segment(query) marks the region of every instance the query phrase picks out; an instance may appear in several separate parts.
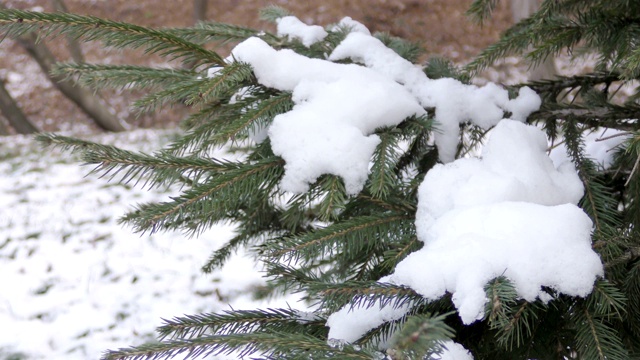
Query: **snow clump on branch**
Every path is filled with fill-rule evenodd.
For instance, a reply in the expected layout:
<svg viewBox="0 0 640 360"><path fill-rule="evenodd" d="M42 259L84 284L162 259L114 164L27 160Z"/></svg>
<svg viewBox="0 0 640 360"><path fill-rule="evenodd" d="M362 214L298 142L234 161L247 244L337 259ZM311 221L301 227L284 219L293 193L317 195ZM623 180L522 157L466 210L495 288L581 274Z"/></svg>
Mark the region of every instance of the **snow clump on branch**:
<svg viewBox="0 0 640 360"><path fill-rule="evenodd" d="M326 60L309 58L288 49L276 50L259 38L249 38L235 47L232 52L232 58L251 65L258 80L264 86L293 93L294 108L289 112L276 116L268 131L274 152L286 161L285 174L281 184L284 190L302 194L321 174L333 174L343 178L348 193L353 195L362 190L368 174L370 160L380 140L374 132L377 128L397 125L410 116L420 116L426 113L425 108L434 108L438 125L434 137L442 162L454 161L461 122L470 121L486 129L498 123L507 111L512 113L512 118L522 121L540 106L540 98L530 88L522 88L517 98L510 100L507 91L494 84L479 87L465 84L453 79L430 80L419 67L401 57L363 29L363 25L346 18L339 24L353 30ZM299 38L308 37L308 28L287 27L287 35ZM332 61L349 59L366 65L340 64Z"/></svg>
<svg viewBox="0 0 640 360"><path fill-rule="evenodd" d="M584 297L591 292L596 278L603 276L603 266L599 256L591 249L591 231L593 224L587 215L576 205L583 195L583 185L571 165L567 164L556 169L546 153L546 140L540 129L510 120L503 120L497 125L484 149L482 158L459 159L449 164L438 165L428 172L419 189L416 225L418 239L426 243L423 248L409 255L396 266L394 273L381 279L380 282L408 286L426 298L434 301L449 292L463 322L469 324L484 317L484 308L487 301L484 286L491 280L504 275L512 282L519 297L531 302L539 299L547 303L553 296L541 288L546 287L567 295ZM330 327L329 337L340 337L347 333L352 338L357 338L388 320L390 310L382 308L376 320L367 309L347 306L330 316L327 323ZM350 324L363 316L368 316L369 330ZM402 308L392 310L393 318L398 319L403 316Z"/></svg>

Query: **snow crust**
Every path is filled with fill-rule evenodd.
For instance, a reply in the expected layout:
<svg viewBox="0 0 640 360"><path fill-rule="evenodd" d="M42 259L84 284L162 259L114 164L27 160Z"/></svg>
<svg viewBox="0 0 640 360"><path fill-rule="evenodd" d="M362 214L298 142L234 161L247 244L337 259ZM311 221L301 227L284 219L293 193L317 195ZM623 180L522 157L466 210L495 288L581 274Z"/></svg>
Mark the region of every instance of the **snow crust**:
<svg viewBox="0 0 640 360"><path fill-rule="evenodd" d="M300 40L307 48L316 43L323 40L328 34L323 27L315 25L307 25L294 16L287 16L277 19L277 35L281 37L286 36L291 38Z"/></svg>

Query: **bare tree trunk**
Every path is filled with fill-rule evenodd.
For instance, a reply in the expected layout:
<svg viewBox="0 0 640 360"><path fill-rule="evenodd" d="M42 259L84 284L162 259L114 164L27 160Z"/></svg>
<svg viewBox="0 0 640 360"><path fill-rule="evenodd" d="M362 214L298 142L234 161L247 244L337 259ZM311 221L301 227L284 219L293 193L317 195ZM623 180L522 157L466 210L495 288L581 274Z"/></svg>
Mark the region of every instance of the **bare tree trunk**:
<svg viewBox="0 0 640 360"><path fill-rule="evenodd" d="M51 72L53 66L57 61L46 45L36 42L36 36L32 33L19 38L18 41L36 61L44 73L48 76L51 81L64 95L75 103L87 114L93 119L98 126L108 131L122 131L127 130L129 126L125 122L120 120L112 113L107 108L100 100L89 91L75 85L68 81L63 81L62 77L52 75Z"/></svg>
<svg viewBox="0 0 640 360"><path fill-rule="evenodd" d="M31 56L37 62L41 69L58 89L62 93L80 107L85 113L91 117L98 126L105 130L114 132L127 130L129 127L127 123L119 119L112 113L107 108L97 97L92 95L91 92L76 86L70 82L64 81L62 77L52 75L51 72L53 66L57 61L54 56L46 45L42 43L37 43L37 38L35 34L31 33L17 39L17 41ZM0 9L6 8L4 2L0 0Z"/></svg>
<svg viewBox="0 0 640 360"><path fill-rule="evenodd" d="M20 134L27 134L34 133L39 131L37 127L33 125L19 107L15 101L6 89L4 85L4 79L0 79L0 110L11 126ZM0 122L0 135L8 135L9 133L8 129Z"/></svg>
<svg viewBox="0 0 640 360"><path fill-rule="evenodd" d="M207 4L208 0L194 0L194 4L193 21L194 24L200 21L204 21L206 18L207 8Z"/></svg>
<svg viewBox="0 0 640 360"><path fill-rule="evenodd" d="M516 23L528 17L536 11L538 10L539 6L539 0L511 0L511 6L512 16L515 23Z"/></svg>
<svg viewBox="0 0 640 360"><path fill-rule="evenodd" d="M74 62L79 63L84 63L84 56L80 45L72 36L67 36L68 49ZM55 10L59 12L63 12L68 13L68 9L66 5L63 0L52 0L52 3Z"/></svg>
<svg viewBox="0 0 640 360"><path fill-rule="evenodd" d="M528 17L538 10L540 2L540 0L511 0L511 9L514 22L516 23ZM552 57L548 57L545 61L530 69L529 80L534 81L553 78L557 74L557 70L555 66L555 59Z"/></svg>
<svg viewBox="0 0 640 360"><path fill-rule="evenodd" d="M202 21L206 20L206 16L207 10L208 0L194 0L193 5L193 10L192 17L194 25ZM193 69L196 62L190 62L182 64L185 69Z"/></svg>

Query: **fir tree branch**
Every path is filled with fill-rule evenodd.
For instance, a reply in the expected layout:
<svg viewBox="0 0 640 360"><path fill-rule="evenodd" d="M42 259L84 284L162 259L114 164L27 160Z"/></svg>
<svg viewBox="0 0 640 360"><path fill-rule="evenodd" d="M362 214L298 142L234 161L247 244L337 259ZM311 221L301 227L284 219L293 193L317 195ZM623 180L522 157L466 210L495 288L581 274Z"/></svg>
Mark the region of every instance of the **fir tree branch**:
<svg viewBox="0 0 640 360"><path fill-rule="evenodd" d="M393 50L400 56L408 61L414 63L418 62L420 56L424 53L424 49L417 43L408 41L404 39L397 37L393 36L386 32L378 32L373 35L381 41L384 45ZM343 39L339 39L338 43ZM346 36L347 33L343 34Z"/></svg>
<svg viewBox="0 0 640 360"><path fill-rule="evenodd" d="M290 16L293 14L285 8L275 5L270 5L265 7L260 10L260 19L271 22L276 23L278 19L283 17Z"/></svg>
<svg viewBox="0 0 640 360"><path fill-rule="evenodd" d="M257 203L248 205L244 212L244 216L238 216L236 219L239 233L211 255L207 262L202 268L203 272L208 273L212 272L214 269L222 267L231 254L243 246L252 246L259 245L266 239L284 235L279 217L282 213L271 205L267 199L260 199Z"/></svg>
<svg viewBox="0 0 640 360"><path fill-rule="evenodd" d="M74 82L81 86L95 89L108 88L132 88L145 89L163 87L174 84L178 82L185 82L192 81L196 78L197 73L193 71L168 68L163 69L129 65L106 65L63 63L57 63L53 69L53 75L67 78L64 80L74 79Z"/></svg>
<svg viewBox="0 0 640 360"><path fill-rule="evenodd" d="M257 103L255 108L248 108L246 112L240 116L224 125L216 131L210 142L211 145L220 145L225 143L230 140L234 140L243 133L246 135L252 130L261 129L266 129L270 124L274 117L290 110L294 105L291 97L291 93L282 93L268 98Z"/></svg>
<svg viewBox="0 0 640 360"><path fill-rule="evenodd" d="M498 0L474 0L468 9L466 13L472 20L482 25L487 20L492 16L492 14L498 3Z"/></svg>
<svg viewBox="0 0 640 360"><path fill-rule="evenodd" d="M638 259L640 259L640 246L631 248L622 254L611 261L607 262L605 265L605 270L619 265L628 263L633 262Z"/></svg>
<svg viewBox="0 0 640 360"><path fill-rule="evenodd" d="M405 258L411 253L416 251L422 248L424 244L423 242L418 240L417 236L406 237L408 241L402 243L396 244L400 246L397 247L395 243L393 248L386 251L383 255L384 259L381 266L384 270L390 272L395 268L397 264Z"/></svg>
<svg viewBox="0 0 640 360"><path fill-rule="evenodd" d="M636 261L625 274L626 275L622 282L624 292L628 300L626 316L623 318L625 325L630 329L631 337L640 338L640 261Z"/></svg>
<svg viewBox="0 0 640 360"><path fill-rule="evenodd" d="M610 319L614 317L620 320L623 320L627 300L624 294L612 283L604 279L597 280L591 293L587 298L586 305L593 311L594 315Z"/></svg>
<svg viewBox="0 0 640 360"><path fill-rule="evenodd" d="M409 317L400 330L393 337L391 341L391 347L405 356L410 359L420 359L431 358L435 355L439 355L442 351L442 343L454 337L454 330L444 322L450 313L435 316L427 314L413 316Z"/></svg>
<svg viewBox="0 0 640 360"><path fill-rule="evenodd" d="M56 146L76 152L80 152L82 160L89 164L97 165L90 173L99 173L101 177L109 175L112 181L117 175L121 175L119 182L128 183L135 180L137 184L144 179L144 186L155 187L169 184L178 179L182 181L189 178L189 182L197 182L205 173L222 173L238 169L242 165L229 162L193 157L177 157L159 152L153 155L124 150L113 146L105 145L49 133L45 133L37 135L35 139L48 146Z"/></svg>
<svg viewBox="0 0 640 360"><path fill-rule="evenodd" d="M193 234L198 233L216 222L224 219L232 212L238 211L245 198L251 194L259 196L263 189L274 187L281 176L283 161L278 158L270 158L254 164L245 165L238 169L221 174L202 184L196 185L171 201L155 204L138 205L137 209L123 217L120 222L132 225L137 232L149 231L153 233L163 229L183 229ZM198 214L199 218L193 218L191 214Z"/></svg>
<svg viewBox="0 0 640 360"><path fill-rule="evenodd" d="M385 214L374 216L364 216L332 225L322 229L299 236L280 239L270 247L269 257L285 259L289 261L311 261L339 250L335 247L338 246L344 251L351 245L355 243L372 241L382 236L388 236L391 232L390 225L402 226L404 222L412 219L405 215L395 215Z"/></svg>
<svg viewBox="0 0 640 360"><path fill-rule="evenodd" d="M217 99L230 96L241 88L250 85L253 75L251 67L246 64L238 63L232 63L222 68L219 74L212 78L205 78L201 79L195 78L183 80L172 85L163 90L146 96L134 103L134 107L141 113L154 111L159 107L169 102L178 103L183 103L189 106L210 102Z"/></svg>
<svg viewBox="0 0 640 360"><path fill-rule="evenodd" d="M583 359L597 359L602 360L609 359L624 360L630 357L617 333L617 331L607 324L601 319L591 313L585 306L579 309L576 309L576 313L573 317L573 322L576 327L576 349Z"/></svg>
<svg viewBox="0 0 640 360"><path fill-rule="evenodd" d="M535 308L532 303L525 302L507 312L506 323L503 325L497 328L496 338L499 344L509 350L520 347L521 345L525 343L526 338L531 337L535 322L538 321L538 316Z"/></svg>
<svg viewBox="0 0 640 360"><path fill-rule="evenodd" d="M564 122L564 127L567 150L577 169L585 188L585 194L580 203L581 206L593 221L597 232L601 232L610 226L615 227L621 223L617 213L617 204L612 200L616 198L612 196L611 191L598 177L595 165L592 161L584 156L583 143L581 137L581 132L574 121L570 118Z"/></svg>
<svg viewBox="0 0 640 360"><path fill-rule="evenodd" d="M400 133L391 130L381 131L377 134L382 142L377 146L373 156L373 164L370 171L368 187L373 197L382 198L386 198L397 183L397 179L395 169L400 155L398 146L400 139Z"/></svg>
<svg viewBox="0 0 640 360"><path fill-rule="evenodd" d="M347 304L355 308L361 307L368 308L374 306L390 306L397 308L409 304L416 306L427 303L426 299L412 289L404 286L398 286L393 284L383 283L372 281L350 281L338 283L332 283L310 280L305 283L304 289L310 293L319 295L321 299L320 305L321 309L332 313Z"/></svg>
<svg viewBox="0 0 640 360"><path fill-rule="evenodd" d="M9 9L0 11L0 28L6 35L15 38L34 30L40 30L45 37L64 35L74 39L81 39L86 41L99 40L109 47L122 48L127 47L135 49L141 48L147 53L156 53L161 56L173 59L181 59L185 62L192 62L225 66L225 62L219 55L196 44L188 42L176 36L161 30L155 30L136 25L108 20L90 16L85 16L67 13L46 13Z"/></svg>
<svg viewBox="0 0 640 360"><path fill-rule="evenodd" d="M181 125L188 130L185 134L168 146L164 150L177 156L181 156L188 153L194 156L200 156L209 152L214 145L209 141L223 124L233 121L237 118L244 108L252 106L260 100L256 99L245 99L233 104L214 102L203 105L201 109L189 116Z"/></svg>
<svg viewBox="0 0 640 360"><path fill-rule="evenodd" d="M325 320L319 317L312 321L301 321L298 310L288 309L271 309L259 310L235 310L225 311L221 314L209 313L174 318L170 320L164 320L164 324L157 329L161 340L169 339L190 339L199 337L206 334L224 335L270 331L278 332L305 333L309 334L312 330L315 336L326 335Z"/></svg>
<svg viewBox="0 0 640 360"><path fill-rule="evenodd" d="M513 284L506 277L498 277L489 282L485 287L485 291L489 300L485 306L485 316L488 320L489 326L494 329L497 329L509 326L511 321L508 316L512 311L513 306L516 305L517 293Z"/></svg>
<svg viewBox="0 0 640 360"><path fill-rule="evenodd" d="M319 194L322 194L320 203L317 207L317 211L320 221L331 221L335 220L344 208L347 201L346 191L342 179L333 175L325 175L320 178L318 182Z"/></svg>
<svg viewBox="0 0 640 360"><path fill-rule="evenodd" d="M157 343L151 343L135 347L108 352L103 356L102 360L122 360L167 359L180 355L187 359L192 359L222 354L229 354L233 353L240 357L256 354L279 358L289 358L294 355L297 359L320 357L328 358L333 357L344 359L356 359L370 360L374 358L374 352L364 349L355 348L349 345L345 345L340 348L333 348L326 344L326 340L315 338L305 334L276 332L218 335L204 335L200 337L188 340L176 340Z"/></svg>
<svg viewBox="0 0 640 360"><path fill-rule="evenodd" d="M532 40L532 32L536 30L533 25L535 24L535 18L531 17L523 20L509 29L504 33L499 41L491 45L486 48L468 64L465 66L464 71L472 77L497 61L497 60L513 54L524 53L529 47Z"/></svg>
<svg viewBox="0 0 640 360"><path fill-rule="evenodd" d="M216 22L199 22L193 28L173 29L168 29L168 32L187 41L202 44L213 42L219 42L223 44L234 42L240 42L248 38L255 36L259 36L269 43L278 40L276 36L272 34L241 26L231 24Z"/></svg>

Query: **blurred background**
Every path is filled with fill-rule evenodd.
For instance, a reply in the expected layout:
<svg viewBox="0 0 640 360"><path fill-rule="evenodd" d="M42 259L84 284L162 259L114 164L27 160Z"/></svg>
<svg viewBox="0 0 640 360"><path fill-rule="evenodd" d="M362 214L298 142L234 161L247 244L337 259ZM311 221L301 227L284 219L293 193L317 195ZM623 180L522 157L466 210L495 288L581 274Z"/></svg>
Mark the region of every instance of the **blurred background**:
<svg viewBox="0 0 640 360"><path fill-rule="evenodd" d="M259 19L258 13L261 8L272 4L284 7L308 24L328 25L348 16L363 23L373 32L386 32L419 43L425 50L424 60L432 56L444 56L458 63L464 63L485 47L498 39L500 33L513 23L510 1L500 2L491 21L483 26L472 23L464 14L473 0L332 0L319 2L275 0L182 0L170 1L146 0L0 0L5 7L42 11L64 11L95 16L152 27L188 27L199 21L223 22L274 31L274 25ZM164 60L138 52L103 49L99 43L75 43L58 38L41 44L33 44L34 39L4 40L0 45L0 80L4 86L7 101L14 100L16 106L0 115L0 134L28 133L34 131L61 131L75 133L91 133L103 130L119 131L131 128L172 127L184 117L188 109L177 107L163 110L157 114L140 116L130 113L128 105L137 94L126 91L101 91L98 95L66 84L66 91L76 93L63 95L64 89L56 89L32 54L51 54L51 61L85 61L90 63L131 64L169 66ZM90 109L83 109L76 102L69 100L69 96L84 97ZM18 128L8 121L6 113L12 113L13 121L30 123ZM221 50L223 56L227 55L229 48Z"/></svg>

